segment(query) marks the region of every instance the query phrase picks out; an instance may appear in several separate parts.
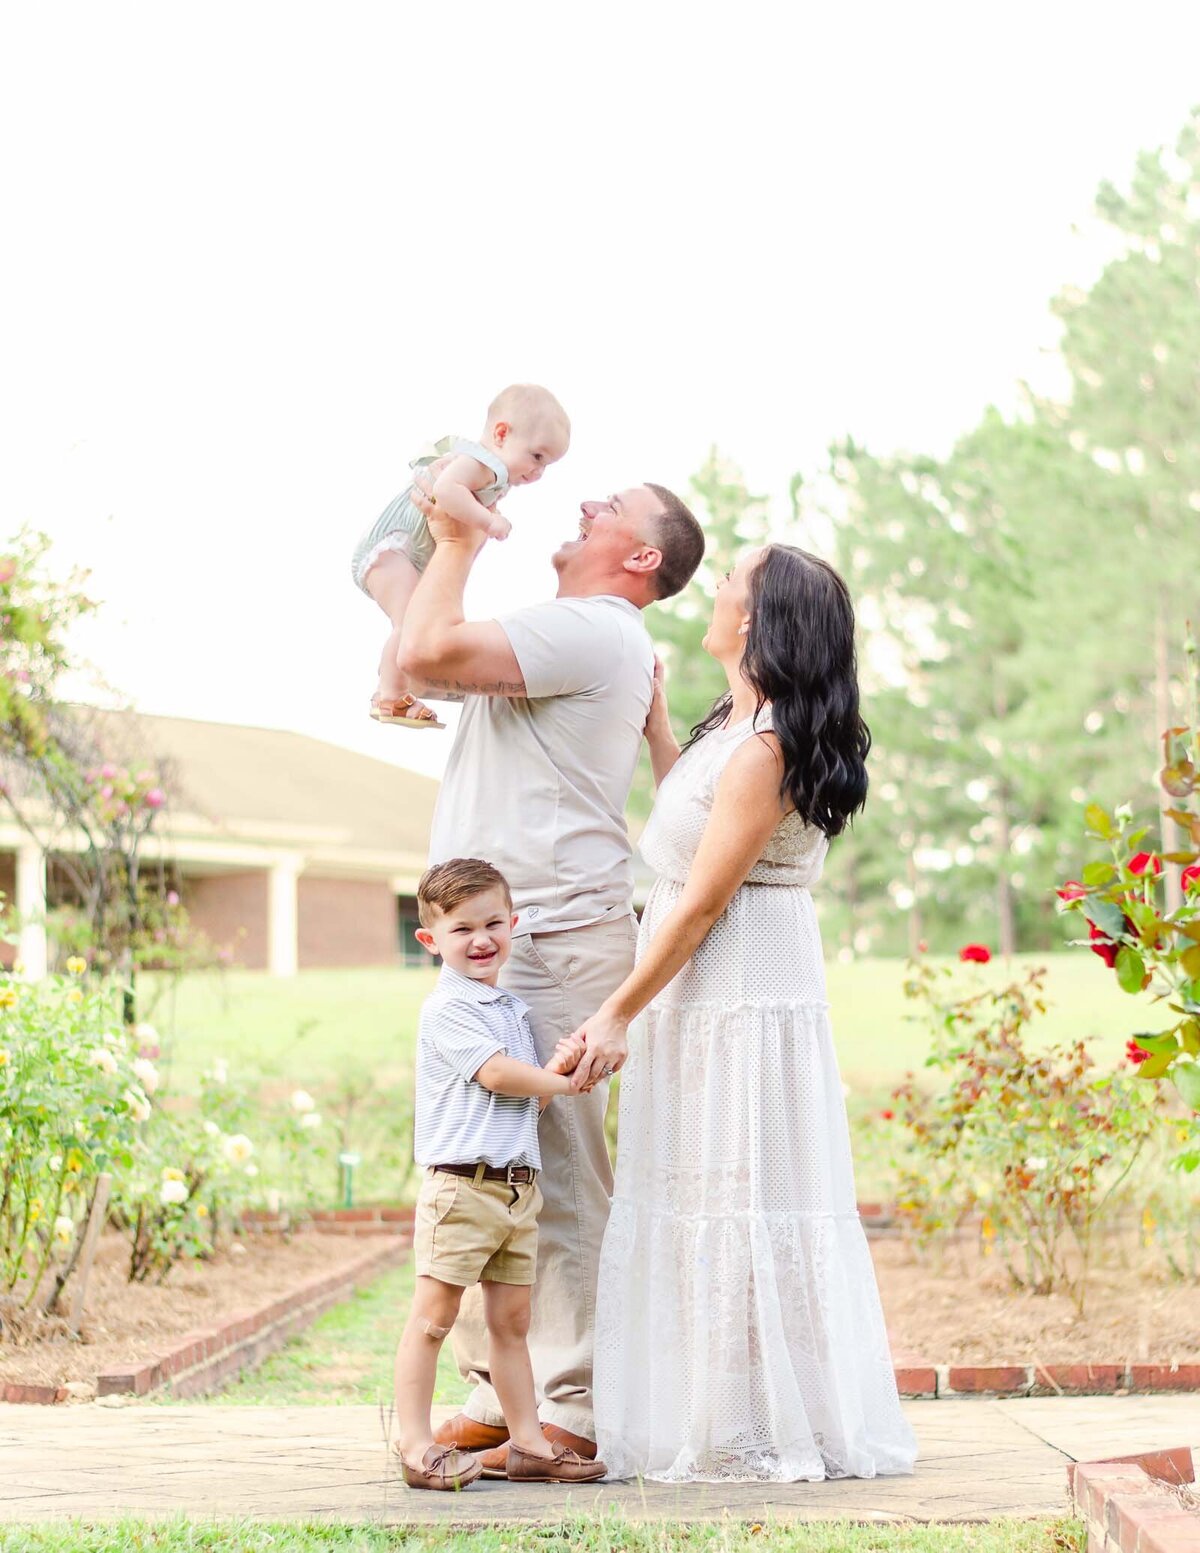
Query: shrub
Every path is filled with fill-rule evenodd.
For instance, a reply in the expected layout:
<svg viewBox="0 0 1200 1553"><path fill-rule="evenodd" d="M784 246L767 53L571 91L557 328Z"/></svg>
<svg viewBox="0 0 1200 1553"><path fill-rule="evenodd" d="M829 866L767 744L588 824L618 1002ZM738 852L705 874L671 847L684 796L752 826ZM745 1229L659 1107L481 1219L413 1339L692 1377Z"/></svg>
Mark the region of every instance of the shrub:
<svg viewBox="0 0 1200 1553"><path fill-rule="evenodd" d="M1175 1165L1190 1173L1200 1166L1200 917L1200 671L1195 640L1184 644L1192 672L1190 726L1169 728L1163 735L1164 759L1159 782L1172 803L1166 814L1188 834L1188 848L1157 854L1142 847L1148 830L1134 825L1130 807L1122 806L1113 814L1094 802L1085 811L1089 837L1108 846L1109 858L1089 861L1078 880L1067 881L1057 892L1063 910L1080 914L1088 924L1087 946L1115 974L1122 989L1134 997L1145 994L1164 1009L1166 1029L1133 1032L1127 1049L1142 1081L1168 1080L1185 1110ZM1179 869L1179 902L1172 911L1165 908L1166 870Z"/></svg>
<svg viewBox="0 0 1200 1553"><path fill-rule="evenodd" d="M979 1211L985 1249L996 1248L1015 1283L1039 1295L1065 1287L1082 1310L1096 1227L1116 1203L1116 1192L1149 1138L1162 1127L1152 1093L1121 1073L1097 1075L1083 1041L1031 1050L1028 1027L1044 1009L1044 969L1032 970L1023 981L996 988L958 989L952 970L918 962L909 966L905 994L922 1006L934 1039L926 1065L946 1075L949 1083L932 1094L918 1086L911 1073L894 1094L899 1133L897 1210L918 1243L927 1246L957 1228L971 1211Z"/></svg>
<svg viewBox="0 0 1200 1553"><path fill-rule="evenodd" d="M119 990L107 983L84 983L82 961L72 961L69 974L30 986L0 971L0 1288L23 1305L32 1304L47 1275L71 1258L97 1177L103 1170L118 1174L131 1166L138 1125L153 1113L139 1061L122 1029Z"/></svg>

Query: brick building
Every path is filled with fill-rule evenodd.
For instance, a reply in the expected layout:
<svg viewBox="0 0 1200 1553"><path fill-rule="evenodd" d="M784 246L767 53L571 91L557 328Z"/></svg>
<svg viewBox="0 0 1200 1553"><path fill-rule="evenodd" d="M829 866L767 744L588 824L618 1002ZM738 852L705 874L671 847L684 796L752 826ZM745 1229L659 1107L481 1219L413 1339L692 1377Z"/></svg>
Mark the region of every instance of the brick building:
<svg viewBox="0 0 1200 1553"><path fill-rule="evenodd" d="M218 944L229 945L235 963L285 976L303 968L392 965L424 955L412 936L416 925L415 888L424 864L437 783L431 779L301 734L168 717L137 717L139 743L167 762L174 774L172 798L143 855L167 863L195 924ZM54 859L0 814L0 893L15 904L25 922L19 948L0 944L0 960L10 964L17 952L32 976L45 969L46 943L41 918L57 889ZM56 849L70 849L70 837L55 838ZM121 714L104 714L118 733Z"/></svg>

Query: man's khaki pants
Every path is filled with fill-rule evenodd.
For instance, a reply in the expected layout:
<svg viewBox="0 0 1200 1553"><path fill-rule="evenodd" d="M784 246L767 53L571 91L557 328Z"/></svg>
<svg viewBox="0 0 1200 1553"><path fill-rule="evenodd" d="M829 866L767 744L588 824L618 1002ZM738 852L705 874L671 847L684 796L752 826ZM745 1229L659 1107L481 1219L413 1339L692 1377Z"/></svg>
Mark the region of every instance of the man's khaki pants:
<svg viewBox="0 0 1200 1553"><path fill-rule="evenodd" d="M594 1311L600 1249L607 1220L613 1179L603 1130L609 1087L604 1081L587 1095L553 1097L539 1123L543 1206L538 1220L539 1246L529 1346L542 1420L594 1440L592 1383ZM580 1026L622 982L633 966L637 929L633 916L581 928L514 938L511 958L501 974L499 983L525 1000L531 1010L531 1026L540 1061L548 1061L558 1041ZM464 1409L477 1422L500 1426L504 1419L490 1382L480 1289L467 1289L453 1331L453 1348L461 1374L476 1387Z"/></svg>

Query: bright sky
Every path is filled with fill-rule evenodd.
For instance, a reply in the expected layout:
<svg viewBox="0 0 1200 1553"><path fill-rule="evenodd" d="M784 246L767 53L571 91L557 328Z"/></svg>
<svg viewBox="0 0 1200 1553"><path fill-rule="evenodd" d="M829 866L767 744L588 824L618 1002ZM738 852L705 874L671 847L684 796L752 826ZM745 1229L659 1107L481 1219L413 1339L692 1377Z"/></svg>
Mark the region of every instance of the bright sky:
<svg viewBox="0 0 1200 1553"><path fill-rule="evenodd" d="M1046 302L1064 281L1089 278L1099 249L1085 229L1097 182L1126 179L1138 149L1172 141L1200 91L1200 6L1184 3L765 4L374 3L7 6L0 27L0 123L7 279L0 300L0 540L26 522L51 533L59 566L86 565L104 609L79 645L143 710L294 728L436 773L451 736L378 729L365 715L385 619L348 579L353 542L401 486L416 447L450 430L476 435L489 397L508 380L542 380L574 419L573 449L539 486L506 500L514 535L480 559L470 607L487 616L552 593L548 554L575 526L576 501L649 478L681 489L714 442L785 512L787 480L846 430L878 447L942 448L991 401L1011 405L1016 380L1042 375L1054 333Z"/></svg>

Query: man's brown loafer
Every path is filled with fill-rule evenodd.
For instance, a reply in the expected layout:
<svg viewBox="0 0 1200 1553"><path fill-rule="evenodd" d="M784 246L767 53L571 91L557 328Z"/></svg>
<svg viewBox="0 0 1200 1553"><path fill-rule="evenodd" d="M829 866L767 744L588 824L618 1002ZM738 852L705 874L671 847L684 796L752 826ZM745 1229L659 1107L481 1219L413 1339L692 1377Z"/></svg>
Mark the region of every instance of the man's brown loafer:
<svg viewBox="0 0 1200 1553"><path fill-rule="evenodd" d="M525 1451L510 1441L507 1452L507 1477L510 1481L533 1483L590 1483L604 1477L607 1469L602 1461L585 1459L572 1449L561 1444L553 1444L554 1458L547 1459Z"/></svg>
<svg viewBox="0 0 1200 1553"><path fill-rule="evenodd" d="M460 1412L439 1426L434 1433L434 1439L439 1445L456 1444L463 1449L473 1452L493 1450L507 1441L509 1437L508 1428L491 1426L479 1422Z"/></svg>
<svg viewBox="0 0 1200 1553"><path fill-rule="evenodd" d="M411 1488L441 1491L456 1491L467 1488L481 1476L479 1458L452 1443L443 1445L435 1444L426 1450L419 1466L412 1466L401 1457L402 1473L406 1484Z"/></svg>
<svg viewBox="0 0 1200 1553"><path fill-rule="evenodd" d="M561 1444L586 1461L594 1460L596 1453L596 1444L592 1441L553 1424L543 1423L541 1427L543 1435L552 1445ZM484 1451L479 1455L483 1477L487 1479L507 1479L508 1444Z"/></svg>

